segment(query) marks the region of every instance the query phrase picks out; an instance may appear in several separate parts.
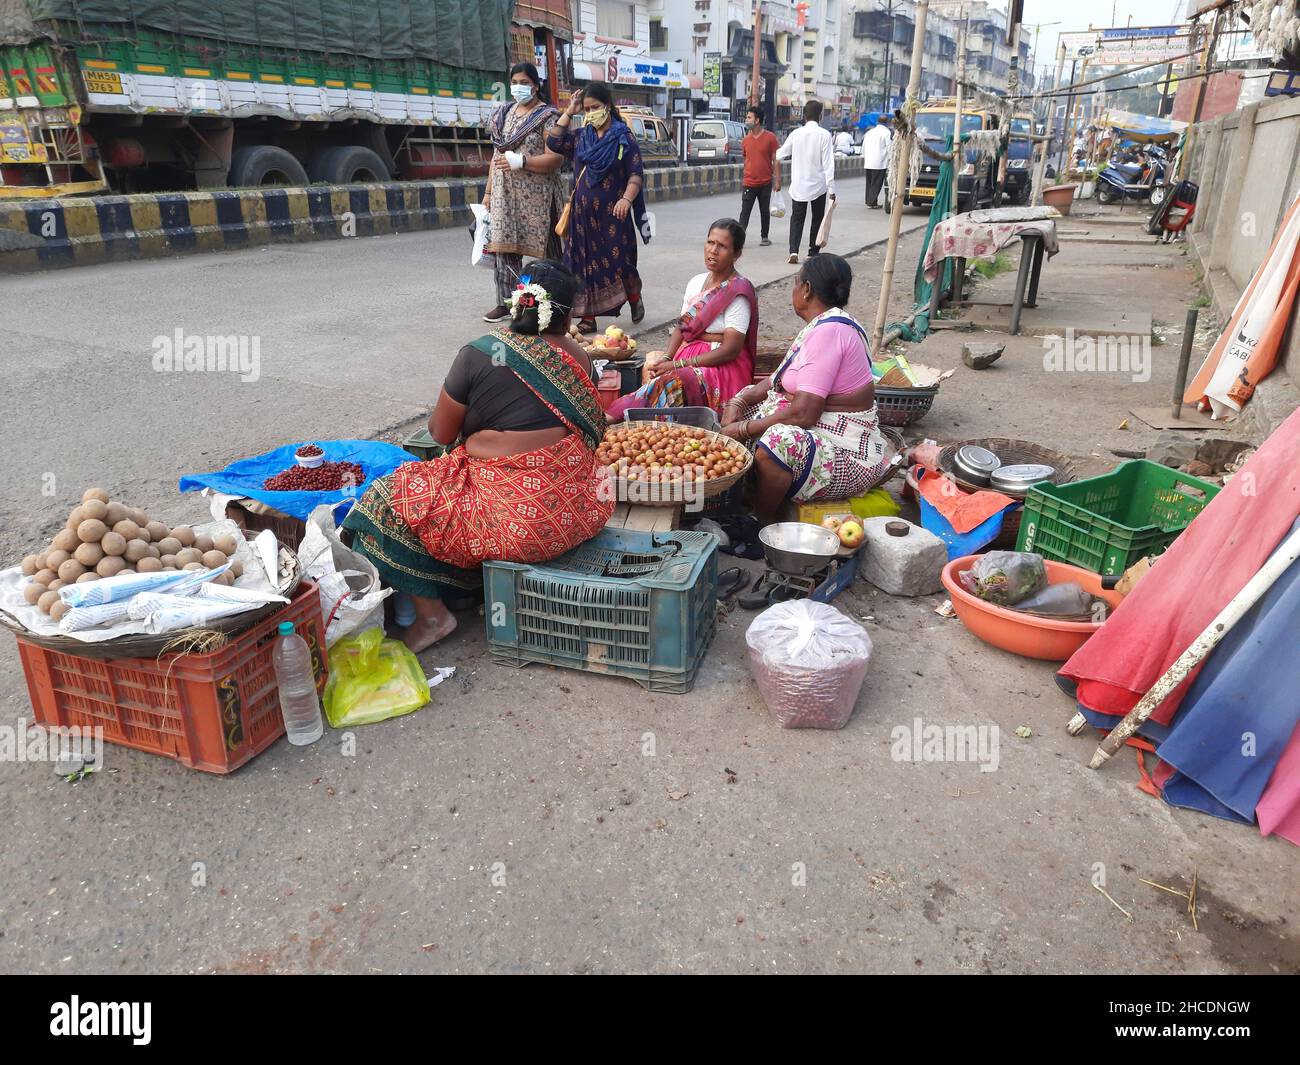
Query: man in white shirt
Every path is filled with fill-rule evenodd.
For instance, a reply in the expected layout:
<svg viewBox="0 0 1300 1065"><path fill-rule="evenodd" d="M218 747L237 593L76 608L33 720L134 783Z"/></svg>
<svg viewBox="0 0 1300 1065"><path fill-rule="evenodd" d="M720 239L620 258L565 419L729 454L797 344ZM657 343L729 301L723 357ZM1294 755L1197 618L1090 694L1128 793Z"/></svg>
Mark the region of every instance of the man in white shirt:
<svg viewBox="0 0 1300 1065"><path fill-rule="evenodd" d="M867 206L872 209L880 209L879 195L884 183L888 164L888 157L892 135L889 128L887 115L879 114L872 116L874 123L867 129L862 142L862 149L864 160L864 171L866 179L865 200Z"/></svg>
<svg viewBox="0 0 1300 1065"><path fill-rule="evenodd" d="M790 159L791 171L789 186L791 201L791 215L789 239L789 263L799 263L798 253L808 208L812 204L809 256L818 254L816 243L828 197L834 202L834 152L831 134L820 126L823 106L820 101L810 100L804 106L804 125L790 133L777 153L778 160Z"/></svg>
<svg viewBox="0 0 1300 1065"><path fill-rule="evenodd" d="M853 140L852 135L846 127L835 135L834 140L834 150L838 153L847 155L852 154L853 144Z"/></svg>

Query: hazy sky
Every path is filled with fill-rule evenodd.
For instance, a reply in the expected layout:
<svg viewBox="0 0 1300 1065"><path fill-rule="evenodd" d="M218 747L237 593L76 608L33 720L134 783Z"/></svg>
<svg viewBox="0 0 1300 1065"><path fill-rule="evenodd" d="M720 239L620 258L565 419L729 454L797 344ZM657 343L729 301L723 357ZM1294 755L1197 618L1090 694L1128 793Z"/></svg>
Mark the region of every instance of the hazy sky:
<svg viewBox="0 0 1300 1065"><path fill-rule="evenodd" d="M1034 24L1042 24L1038 36L1035 65L1040 68L1055 65L1057 35L1061 32L1086 31L1089 27L1170 25L1182 22L1187 0L1036 0L1025 0L1022 33L1029 35L1029 43L1033 45Z"/></svg>

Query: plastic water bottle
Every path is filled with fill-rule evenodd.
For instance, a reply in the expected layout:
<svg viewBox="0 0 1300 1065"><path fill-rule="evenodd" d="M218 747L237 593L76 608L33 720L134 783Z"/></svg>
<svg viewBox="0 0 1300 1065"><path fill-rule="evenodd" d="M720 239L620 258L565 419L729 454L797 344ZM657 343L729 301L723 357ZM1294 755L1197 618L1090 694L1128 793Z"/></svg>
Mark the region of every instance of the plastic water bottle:
<svg viewBox="0 0 1300 1065"><path fill-rule="evenodd" d="M288 740L293 745L303 746L315 742L323 735L323 721L308 645L295 631L294 622L286 621L279 624L279 634L272 652L274 670L278 684L280 705Z"/></svg>

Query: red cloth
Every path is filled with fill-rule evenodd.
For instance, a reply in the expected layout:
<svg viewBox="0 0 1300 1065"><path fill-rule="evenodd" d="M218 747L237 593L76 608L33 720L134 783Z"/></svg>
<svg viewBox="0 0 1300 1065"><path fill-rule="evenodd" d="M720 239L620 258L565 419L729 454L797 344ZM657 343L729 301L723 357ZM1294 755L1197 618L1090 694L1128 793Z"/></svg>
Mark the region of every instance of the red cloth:
<svg viewBox="0 0 1300 1065"><path fill-rule="evenodd" d="M966 492L951 479L927 469L924 476L918 479L918 489L923 497L946 519L956 533L961 534L969 532L997 513L1015 503L1014 498L992 491Z"/></svg>
<svg viewBox="0 0 1300 1065"><path fill-rule="evenodd" d="M744 164L743 184L747 187L767 185L773 181L773 162L779 146L777 139L771 131L763 130L756 134L746 134L742 141Z"/></svg>
<svg viewBox="0 0 1300 1065"><path fill-rule="evenodd" d="M1061 668L1061 673L1078 681L1078 700L1091 711L1123 717L1259 569L1300 514L1300 413L1298 409L1282 424L1161 557L1098 632ZM1195 670L1151 716L1156 723L1168 724L1195 676Z"/></svg>

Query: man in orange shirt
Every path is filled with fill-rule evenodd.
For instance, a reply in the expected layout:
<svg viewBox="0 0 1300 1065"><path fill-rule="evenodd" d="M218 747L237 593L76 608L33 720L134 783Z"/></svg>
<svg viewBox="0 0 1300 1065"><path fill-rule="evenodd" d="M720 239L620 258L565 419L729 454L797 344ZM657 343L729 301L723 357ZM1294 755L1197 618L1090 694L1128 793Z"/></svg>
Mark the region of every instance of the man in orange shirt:
<svg viewBox="0 0 1300 1065"><path fill-rule="evenodd" d="M775 134L764 129L762 108L751 106L747 112L746 124L748 131L742 142L744 158L742 205L740 223L746 230L755 199L759 203L761 227L761 246L769 246L770 202L772 192L781 190L780 166L775 158L779 145Z"/></svg>

